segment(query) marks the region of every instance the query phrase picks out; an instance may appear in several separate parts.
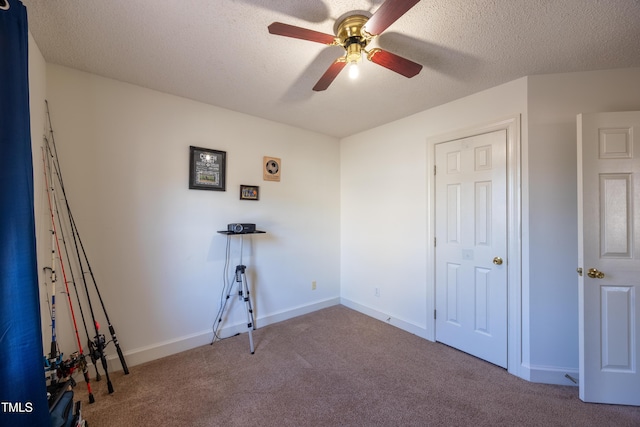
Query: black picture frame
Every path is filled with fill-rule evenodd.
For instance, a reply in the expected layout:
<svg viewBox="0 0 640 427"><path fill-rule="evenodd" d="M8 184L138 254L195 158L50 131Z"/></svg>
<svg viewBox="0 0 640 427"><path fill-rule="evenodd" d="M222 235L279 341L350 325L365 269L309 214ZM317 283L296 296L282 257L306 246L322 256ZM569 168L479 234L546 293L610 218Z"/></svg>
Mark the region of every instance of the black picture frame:
<svg viewBox="0 0 640 427"><path fill-rule="evenodd" d="M189 165L189 189L193 189L219 191L226 191L226 152L212 149L190 146Z"/></svg>
<svg viewBox="0 0 640 427"><path fill-rule="evenodd" d="M249 200L258 201L259 199L259 186L251 185L240 185L240 200Z"/></svg>

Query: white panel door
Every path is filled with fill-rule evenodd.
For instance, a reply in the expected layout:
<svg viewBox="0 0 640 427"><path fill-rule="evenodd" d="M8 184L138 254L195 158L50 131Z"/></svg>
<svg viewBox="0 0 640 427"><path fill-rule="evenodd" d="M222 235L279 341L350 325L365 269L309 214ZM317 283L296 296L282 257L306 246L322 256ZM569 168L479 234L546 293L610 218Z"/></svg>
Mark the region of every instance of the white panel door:
<svg viewBox="0 0 640 427"><path fill-rule="evenodd" d="M579 394L582 401L617 404L640 405L640 369L638 358L640 351L640 213L640 121L640 112L583 114L578 116L578 205L579 227L579 264L583 272L579 279Z"/></svg>
<svg viewBox="0 0 640 427"><path fill-rule="evenodd" d="M435 145L436 174L435 179L435 223L436 245L435 251L436 325L436 340L503 367L507 368L507 298L506 149L507 135L505 129Z"/></svg>

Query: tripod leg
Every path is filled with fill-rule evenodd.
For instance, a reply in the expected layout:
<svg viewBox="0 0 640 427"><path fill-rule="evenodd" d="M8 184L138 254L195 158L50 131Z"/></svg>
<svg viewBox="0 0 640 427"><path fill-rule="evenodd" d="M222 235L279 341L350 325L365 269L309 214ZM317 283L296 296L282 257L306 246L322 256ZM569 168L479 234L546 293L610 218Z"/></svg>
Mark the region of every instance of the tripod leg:
<svg viewBox="0 0 640 427"><path fill-rule="evenodd" d="M249 336L251 354L254 354L254 348L252 332L255 328L253 312L250 299L249 291L245 274L246 265L237 265L235 273L235 283L238 287L238 295L245 303L247 318L247 325ZM214 336L211 344L213 344L217 337L217 330L220 326L226 306L226 300L214 324L213 330ZM229 291L226 297L227 301L231 297L233 286L230 286Z"/></svg>
<svg viewBox="0 0 640 427"><path fill-rule="evenodd" d="M254 317L251 301L247 283L246 281L246 277L243 275L244 284L245 296L246 294L245 303L247 310L250 316L250 327L254 330L256 330L255 322Z"/></svg>
<svg viewBox="0 0 640 427"><path fill-rule="evenodd" d="M253 311L251 305L250 297L247 284L245 275L243 270L242 277L242 291L246 309L247 315L247 324L250 344L250 348L251 354L254 354L254 346L253 342L252 331L255 327L253 315Z"/></svg>
<svg viewBox="0 0 640 427"><path fill-rule="evenodd" d="M230 284L228 290L225 300L223 302L217 317L214 322L213 327L213 337L211 343L212 346L216 340L220 339L218 335L218 331L221 325L226 309L228 302L231 297L234 290L234 284ZM239 276L236 268L236 278L232 283L239 282L237 279ZM239 291L240 296L242 296L242 290L239 283L238 283Z"/></svg>

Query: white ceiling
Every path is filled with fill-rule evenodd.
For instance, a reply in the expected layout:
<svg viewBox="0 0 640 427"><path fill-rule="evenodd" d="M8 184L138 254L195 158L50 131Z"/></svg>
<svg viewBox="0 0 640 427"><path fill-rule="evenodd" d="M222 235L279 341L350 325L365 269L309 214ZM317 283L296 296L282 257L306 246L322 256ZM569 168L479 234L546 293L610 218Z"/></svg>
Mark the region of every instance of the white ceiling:
<svg viewBox="0 0 640 427"><path fill-rule="evenodd" d="M368 47L378 46L423 65L423 70L414 78L408 79L366 60L357 81L349 80L345 69L325 92L313 92L311 88L333 61L344 52L343 48L269 34L266 26L277 21L331 34L336 19L352 9L373 14L384 0L83 0L21 0L27 7L30 30L46 61L279 122L337 137L344 137L527 75L640 66L640 0L422 0L391 26Z"/></svg>

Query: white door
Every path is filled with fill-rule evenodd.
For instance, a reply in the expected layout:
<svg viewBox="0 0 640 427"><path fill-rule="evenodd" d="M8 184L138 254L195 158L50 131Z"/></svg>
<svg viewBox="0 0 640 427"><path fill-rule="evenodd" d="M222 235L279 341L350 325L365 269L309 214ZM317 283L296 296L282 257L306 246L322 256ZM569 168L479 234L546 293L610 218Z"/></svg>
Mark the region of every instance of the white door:
<svg viewBox="0 0 640 427"><path fill-rule="evenodd" d="M640 142L640 112L586 114L578 116L578 175L579 265L583 272L579 279L579 394L582 401L617 404L640 405L640 275Z"/></svg>
<svg viewBox="0 0 640 427"><path fill-rule="evenodd" d="M507 136L506 129L435 145L435 236L436 340L503 367L507 368L507 291L506 154Z"/></svg>

